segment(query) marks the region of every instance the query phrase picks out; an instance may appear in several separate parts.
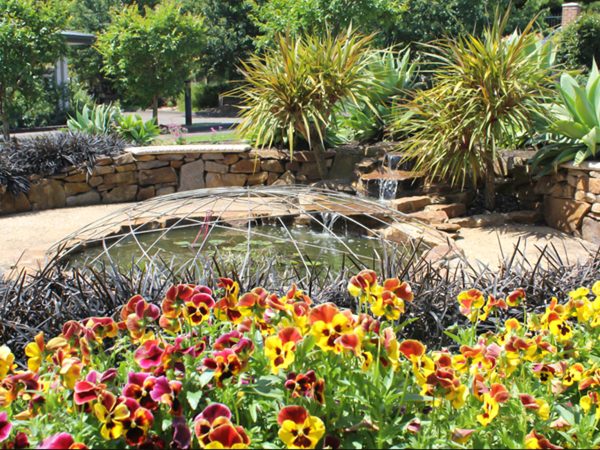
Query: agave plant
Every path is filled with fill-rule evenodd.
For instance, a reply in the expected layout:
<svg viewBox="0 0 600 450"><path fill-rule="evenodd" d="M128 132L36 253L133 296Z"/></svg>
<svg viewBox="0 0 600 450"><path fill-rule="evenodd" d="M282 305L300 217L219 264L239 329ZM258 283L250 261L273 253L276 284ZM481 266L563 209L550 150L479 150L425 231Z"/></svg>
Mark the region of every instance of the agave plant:
<svg viewBox="0 0 600 450"><path fill-rule="evenodd" d="M487 209L494 209L495 203L494 163L498 156L498 148L513 148L523 131L531 129L534 119L544 112L543 103L549 98L553 75L553 53L551 40L542 40L532 29L535 18L522 30L507 37L502 36L508 20L508 13L485 29L481 37L469 35L454 39L446 39L431 45L429 56L440 63L433 75L433 88L418 92L413 99L405 104L407 112L397 118L393 125L396 132L405 132L410 136L399 146L406 158L415 161L415 168L430 177L447 179L453 185L463 185L470 179L475 183L481 179L485 181L485 201Z"/></svg>
<svg viewBox="0 0 600 450"><path fill-rule="evenodd" d="M600 74L595 60L585 86L581 86L572 76L567 73L561 74L560 83L557 87L562 103L554 104L550 107L551 118L548 130L550 134L551 142L539 150L532 161L535 168L540 168L543 175L563 163L572 161L577 166L587 159L596 156L598 145L600 141Z"/></svg>
<svg viewBox="0 0 600 450"><path fill-rule="evenodd" d="M122 138L140 145L149 145L160 133L160 129L154 118L144 122L140 115L134 115L118 116L116 123L116 131Z"/></svg>
<svg viewBox="0 0 600 450"><path fill-rule="evenodd" d="M242 122L239 128L241 136L260 146L270 146L284 137L292 155L297 138L303 138L315 153L319 173L322 178L326 176L323 154L327 130L333 122L336 107L343 98L358 104L357 93L370 83L365 69L369 62L369 47L373 36L363 36L350 29L336 37L327 31L323 36L313 35L298 37L278 36L275 48L261 55L255 55L241 65L245 81L233 92L242 98Z"/></svg>
<svg viewBox="0 0 600 450"><path fill-rule="evenodd" d="M345 107L346 113L340 115L340 127L345 127L351 129L351 137L362 143L374 141L382 139L390 121L393 104L404 97L408 91L417 88L417 63L410 60L410 48L397 52L392 49L372 51L369 63L366 70L371 82L363 92L358 94L366 99L358 105L351 103Z"/></svg>
<svg viewBox="0 0 600 450"><path fill-rule="evenodd" d="M116 106L110 105L94 105L91 109L85 104L80 112L76 112L76 116L68 118L67 125L70 131L75 132L81 132L89 134L108 134L112 132L115 123L121 114L120 109Z"/></svg>

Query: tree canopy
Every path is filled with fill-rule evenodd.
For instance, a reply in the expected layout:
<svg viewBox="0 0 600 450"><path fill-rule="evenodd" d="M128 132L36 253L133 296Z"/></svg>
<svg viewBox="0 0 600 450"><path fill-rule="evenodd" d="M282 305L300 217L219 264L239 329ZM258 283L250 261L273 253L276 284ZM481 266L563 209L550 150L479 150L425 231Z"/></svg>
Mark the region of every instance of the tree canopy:
<svg viewBox="0 0 600 450"><path fill-rule="evenodd" d="M0 119L3 125L3 137L8 140L9 135L8 104L13 101L16 95L33 96L39 88L42 76L50 64L55 61L63 48L64 40L60 33L64 22L64 17L52 2L33 0L0 0L0 61Z"/></svg>
<svg viewBox="0 0 600 450"><path fill-rule="evenodd" d="M142 106L152 105L154 116L156 118L159 97L175 96L183 89L184 81L190 78L199 61L202 52L204 39L204 27L201 17L182 12L181 5L172 1L166 1L153 8L145 7L142 15L137 6L129 6L115 14L105 33L99 36L97 47L103 57L105 73L124 87L126 94L135 103Z"/></svg>
<svg viewBox="0 0 600 450"><path fill-rule="evenodd" d="M211 78L228 79L232 78L240 61L250 55L255 48L254 41L259 31L251 18L252 6L247 0L182 0L185 9L204 17L205 31L205 43L199 73Z"/></svg>
<svg viewBox="0 0 600 450"><path fill-rule="evenodd" d="M322 32L324 28L332 28L335 33L351 24L362 33L377 33L374 43L379 45L406 44L417 42L426 42L446 36L456 36L471 33L478 35L491 23L497 10L502 11L510 10L510 18L505 31L523 27L539 12L550 6L551 0L371 0L248 0L253 4L254 18L261 32L261 36L258 41L261 46L269 45L277 33Z"/></svg>

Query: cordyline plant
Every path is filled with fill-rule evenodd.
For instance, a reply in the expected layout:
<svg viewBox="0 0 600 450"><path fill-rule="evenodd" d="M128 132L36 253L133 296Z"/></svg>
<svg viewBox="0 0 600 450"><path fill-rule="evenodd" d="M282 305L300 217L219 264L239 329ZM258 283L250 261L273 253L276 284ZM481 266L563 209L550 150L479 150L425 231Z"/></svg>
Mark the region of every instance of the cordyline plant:
<svg viewBox="0 0 600 450"><path fill-rule="evenodd" d="M484 30L481 37L469 35L455 39L446 39L430 45L429 57L439 63L433 75L433 87L418 93L404 108L392 128L397 132L407 133L410 137L400 144L399 150L405 153L406 158L415 161L417 169L429 177L446 179L453 185L463 185L469 180L476 182L483 178L485 185L485 203L488 210L495 207L494 163L501 147L511 147L524 130L530 129L535 118L543 113L543 101L549 97L553 74L554 51L551 41L543 41L533 32L534 18L520 33L516 31L509 36L502 36L509 18L508 13Z"/></svg>
<svg viewBox="0 0 600 450"><path fill-rule="evenodd" d="M333 121L333 116L336 106L343 98L358 104L356 92L363 91L370 81L365 69L369 61L368 49L374 37L360 35L349 28L346 32L335 36L328 31L323 36L309 35L298 37L278 35L275 48L267 50L265 54L252 56L248 61L242 62L241 70L245 78L244 83L233 92L242 98L243 104L242 122L239 129L242 136L261 146L269 146L276 142L286 141L292 155L298 137L303 138L314 152L319 174L322 178L326 177L324 151L326 130Z"/></svg>
<svg viewBox="0 0 600 450"><path fill-rule="evenodd" d="M473 289L460 292L454 305L471 325L449 334L456 342L456 350L430 349L416 339L398 339L397 332L407 324L403 317L406 305L418 301L408 283L396 278L380 279L374 271L364 270L349 279L346 290L356 301L357 313L329 303L317 304L295 285L279 293L257 287L246 293L230 278L220 278L215 291L203 285L179 284L167 290L160 307L135 294L116 317L94 317L66 322L57 336L39 334L25 348L26 361L18 362L8 345L0 345L0 444L5 448L213 448L427 448L447 447L559 449L565 447L596 448L600 442L600 372L597 355L600 350L600 281L571 291L560 302L554 297L540 314L526 313L522 321L505 316L512 309L528 310L525 290L517 289L495 296ZM478 323L493 322L496 328L478 336Z"/></svg>

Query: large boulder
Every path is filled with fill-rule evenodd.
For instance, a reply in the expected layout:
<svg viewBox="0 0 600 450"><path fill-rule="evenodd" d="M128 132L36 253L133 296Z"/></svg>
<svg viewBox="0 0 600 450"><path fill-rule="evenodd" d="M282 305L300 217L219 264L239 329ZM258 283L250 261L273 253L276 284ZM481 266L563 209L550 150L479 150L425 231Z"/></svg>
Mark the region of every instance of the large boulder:
<svg viewBox="0 0 600 450"><path fill-rule="evenodd" d="M64 207L66 203L66 198L65 191L61 182L49 179L43 179L38 182L31 185L28 197L33 209L40 210Z"/></svg>
<svg viewBox="0 0 600 450"><path fill-rule="evenodd" d="M0 214L8 214L27 211L31 210L31 205L29 199L24 193L20 193L15 196L8 192L3 192L5 193L0 194Z"/></svg>
<svg viewBox="0 0 600 450"><path fill-rule="evenodd" d="M438 232L419 225L406 222L407 223L395 223L381 230L382 237L387 240L399 243L407 243L421 241L429 245L434 246L447 244L448 240L440 233Z"/></svg>
<svg viewBox="0 0 600 450"><path fill-rule="evenodd" d="M567 199L562 199L546 196L544 200L544 216L547 224L552 227L568 233L573 233L578 231L581 225L582 220L586 213L591 209L591 205L585 202L581 202Z"/></svg>
<svg viewBox="0 0 600 450"><path fill-rule="evenodd" d="M404 197L392 200L388 203L390 207L399 211L405 213L415 212L421 210L432 203L432 200L430 196L411 196L407 197Z"/></svg>
<svg viewBox="0 0 600 450"><path fill-rule="evenodd" d="M582 225L582 238L597 245L600 245L600 221L590 216L583 218Z"/></svg>

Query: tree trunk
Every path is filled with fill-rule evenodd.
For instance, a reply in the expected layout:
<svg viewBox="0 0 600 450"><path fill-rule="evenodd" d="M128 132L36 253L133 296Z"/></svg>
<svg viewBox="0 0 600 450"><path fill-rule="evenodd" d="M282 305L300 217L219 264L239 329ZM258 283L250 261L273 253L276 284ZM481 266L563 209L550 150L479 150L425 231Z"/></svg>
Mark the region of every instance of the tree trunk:
<svg viewBox="0 0 600 450"><path fill-rule="evenodd" d="M316 138L311 144L311 149L315 157L315 160L320 179L323 180L327 178L327 170L325 156L325 150L320 140Z"/></svg>
<svg viewBox="0 0 600 450"><path fill-rule="evenodd" d="M4 101L2 101L2 97L0 97L0 121L2 121L2 131L3 137L5 142L8 142L10 138L10 132L8 118L8 114L6 113L6 109L4 103Z"/></svg>
<svg viewBox="0 0 600 450"><path fill-rule="evenodd" d="M494 164L494 160L492 155L486 155L485 167L486 167L485 173L484 200L485 208L491 211L495 210L495 181Z"/></svg>
<svg viewBox="0 0 600 450"><path fill-rule="evenodd" d="M154 96L152 100L152 109L153 119L155 119L155 120L158 125L158 96Z"/></svg>
<svg viewBox="0 0 600 450"><path fill-rule="evenodd" d="M4 141L7 142L10 140L10 132L8 120L7 115L3 113L0 118L2 122L2 128Z"/></svg>

